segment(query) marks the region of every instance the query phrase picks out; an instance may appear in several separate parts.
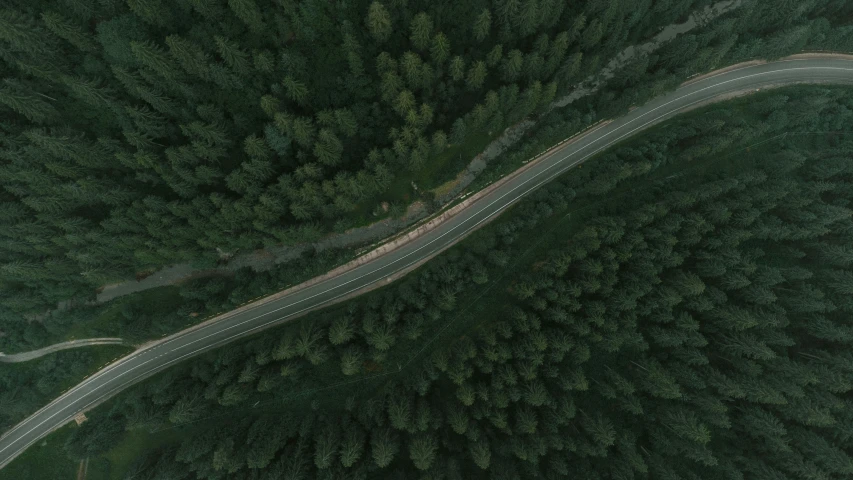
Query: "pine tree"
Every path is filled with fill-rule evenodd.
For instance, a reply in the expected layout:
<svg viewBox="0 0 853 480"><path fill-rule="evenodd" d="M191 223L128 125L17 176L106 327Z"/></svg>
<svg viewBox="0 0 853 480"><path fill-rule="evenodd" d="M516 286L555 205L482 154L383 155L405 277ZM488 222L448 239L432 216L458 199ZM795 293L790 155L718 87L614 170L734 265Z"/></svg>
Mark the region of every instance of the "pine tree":
<svg viewBox="0 0 853 480"><path fill-rule="evenodd" d="M105 112L112 110L117 112L121 111L114 98L114 93L109 89L103 87L96 81L78 77L72 77L68 76L61 79L69 88L74 96L82 100L98 110Z"/></svg>
<svg viewBox="0 0 853 480"><path fill-rule="evenodd" d="M388 413L391 424L396 430L408 430L411 420L411 406L407 398L391 398L388 407Z"/></svg>
<svg viewBox="0 0 853 480"><path fill-rule="evenodd" d="M362 455L364 450L364 435L357 426L351 424L346 427L340 453L341 464L347 469L356 463Z"/></svg>
<svg viewBox="0 0 853 480"><path fill-rule="evenodd" d="M425 12L420 12L412 19L410 27L411 31L410 40L415 48L422 51L430 47L430 40L433 34L433 24L431 19Z"/></svg>
<svg viewBox="0 0 853 480"><path fill-rule="evenodd" d="M53 33L59 37L67 41L79 49L86 52L91 52L96 50L97 46L90 34L86 33L83 29L73 23L58 13L53 11L48 11L41 14L42 20L47 28Z"/></svg>
<svg viewBox="0 0 853 480"><path fill-rule="evenodd" d="M182 68L189 74L198 76L204 79L209 77L208 63L210 62L209 56L205 53L203 49L191 41L184 39L177 35L171 35L166 37L165 42L169 48L169 52L177 61Z"/></svg>
<svg viewBox="0 0 853 480"><path fill-rule="evenodd" d="M460 56L455 56L451 59L448 71L453 81L459 81L463 79L465 75L465 64L463 58Z"/></svg>
<svg viewBox="0 0 853 480"><path fill-rule="evenodd" d="M7 79L0 83L0 104L3 104L32 121L39 124L46 123L58 114L57 110L43 99L27 93L23 85Z"/></svg>
<svg viewBox="0 0 853 480"><path fill-rule="evenodd" d="M543 88L539 103L539 108L548 108L554 100L556 96L557 88L557 82L550 82Z"/></svg>
<svg viewBox="0 0 853 480"><path fill-rule="evenodd" d="M203 412L202 405L200 404L201 400L199 397L191 396L193 397L182 397L172 408L169 413L169 421L174 424L182 424L190 422L199 417Z"/></svg>
<svg viewBox="0 0 853 480"><path fill-rule="evenodd" d="M341 345L349 341L353 338L355 331L352 318L348 316L343 316L335 319L329 328L329 341L334 345Z"/></svg>
<svg viewBox="0 0 853 480"><path fill-rule="evenodd" d="M388 429L376 428L372 431L371 440L371 454L375 464L378 468L383 468L390 465L399 450L399 442L395 434Z"/></svg>
<svg viewBox="0 0 853 480"><path fill-rule="evenodd" d="M515 49L510 51L504 60L503 65L503 77L505 81L512 82L516 80L521 72L524 64L524 58L522 52L519 50Z"/></svg>
<svg viewBox="0 0 853 480"><path fill-rule="evenodd" d="M301 146L306 147L312 144L314 140L315 132L311 119L303 117L297 117L292 120L288 133L292 135L293 137Z"/></svg>
<svg viewBox="0 0 853 480"><path fill-rule="evenodd" d="M324 428L318 430L314 440L314 462L316 467L321 470L330 468L335 460L339 453L339 444L340 442L338 430L331 424L327 424Z"/></svg>
<svg viewBox="0 0 853 480"><path fill-rule="evenodd" d="M235 43L220 36L215 36L214 40L220 55L234 72L239 75L248 75L251 71L251 63L249 59L249 55L244 51ZM288 93L292 95L288 87Z"/></svg>
<svg viewBox="0 0 853 480"><path fill-rule="evenodd" d="M293 78L292 76L287 76L282 82L289 98L296 103L302 104L307 103L309 91L306 85L302 82Z"/></svg>
<svg viewBox="0 0 853 480"><path fill-rule="evenodd" d="M172 17L169 9L164 6L160 0L127 0L128 7L137 15L148 23L158 27L164 27L172 23Z"/></svg>
<svg viewBox="0 0 853 480"><path fill-rule="evenodd" d="M254 0L228 0L228 5L235 14L241 20L249 27L250 31L256 34L262 33L265 29L261 12Z"/></svg>
<svg viewBox="0 0 853 480"><path fill-rule="evenodd" d="M536 0L525 0L520 7L519 16L519 31L525 36L532 34L536 29L538 25L540 17L539 9L539 2Z"/></svg>
<svg viewBox="0 0 853 480"><path fill-rule="evenodd" d="M383 5L378 1L373 1L369 8L366 22L371 33L376 40L381 43L387 41L393 32L391 19L390 15Z"/></svg>
<svg viewBox="0 0 853 480"><path fill-rule="evenodd" d="M474 23L473 29L474 37L477 42L482 42L490 33L492 19L491 12L485 7L477 17Z"/></svg>
<svg viewBox="0 0 853 480"><path fill-rule="evenodd" d="M160 47L151 42L141 42L131 41L130 46L133 53L137 60L163 77L167 79L175 79L179 77L179 73L176 66L167 55L165 51Z"/></svg>
<svg viewBox="0 0 853 480"><path fill-rule="evenodd" d="M200 14L207 20L212 21L220 20L226 13L224 6L219 3L212 0L188 0L188 3Z"/></svg>
<svg viewBox="0 0 853 480"><path fill-rule="evenodd" d="M484 85L488 72L485 62L481 61L476 61L469 69L466 78L466 84L469 90L479 90Z"/></svg>
<svg viewBox="0 0 853 480"><path fill-rule="evenodd" d="M382 73L382 79L380 87L382 92L381 94L382 100L391 105L405 86L401 77L394 72L389 72Z"/></svg>
<svg viewBox="0 0 853 480"><path fill-rule="evenodd" d="M449 56L450 52L450 43L447 37L444 33L440 32L433 37L432 44L430 48L430 54L433 62L438 65L442 64Z"/></svg>
<svg viewBox="0 0 853 480"><path fill-rule="evenodd" d="M397 97L395 103L395 108L398 113L402 116L404 116L414 109L415 105L415 99L413 94L408 90L402 90Z"/></svg>
<svg viewBox="0 0 853 480"><path fill-rule="evenodd" d="M350 31L344 31L344 40L343 45L350 71L354 76L358 77L364 75L364 65L360 53L361 48L355 36Z"/></svg>
<svg viewBox="0 0 853 480"><path fill-rule="evenodd" d="M501 44L496 44L492 49L486 56L486 62L489 67L493 67L497 66L500 62L502 58L503 54L503 48Z"/></svg>
<svg viewBox="0 0 853 480"><path fill-rule="evenodd" d="M454 432L461 435L465 434L468 428L470 421L465 409L453 402L450 407L450 411L448 414L448 422Z"/></svg>
<svg viewBox="0 0 853 480"><path fill-rule="evenodd" d="M219 399L219 403L224 406L233 406L238 404L247 399L249 395L249 391L246 386L238 384L233 384L226 387L223 391Z"/></svg>
<svg viewBox="0 0 853 480"><path fill-rule="evenodd" d="M497 10L498 18L499 18L502 29L508 32L512 30L513 28L518 26L519 16L518 11L520 7L520 0L502 0L498 5Z"/></svg>
<svg viewBox="0 0 853 480"><path fill-rule="evenodd" d="M358 132L358 123L354 114L348 109L339 109L334 111L335 123L336 125L341 132L348 137L354 137Z"/></svg>
<svg viewBox="0 0 853 480"><path fill-rule="evenodd" d="M0 39L9 43L15 50L25 52L33 55L38 54L47 55L49 52L49 46L40 35L43 31L37 27L35 21L30 17L20 12L10 9L3 9L0 13Z"/></svg>
<svg viewBox="0 0 853 480"><path fill-rule="evenodd" d="M363 361L363 356L360 349L356 345L348 346L341 355L341 370L343 374L348 376L358 374L361 370Z"/></svg>
<svg viewBox="0 0 853 480"><path fill-rule="evenodd" d="M417 469L422 470L426 470L431 467L435 460L438 449L438 445L434 436L429 434L422 434L414 437L409 444L409 448L410 458Z"/></svg>
<svg viewBox="0 0 853 480"><path fill-rule="evenodd" d="M406 82L412 89L418 89L424 86L424 80L422 77L422 72L423 62L419 56L412 52L406 52L403 56L400 62L401 70L405 76Z"/></svg>
<svg viewBox="0 0 853 480"><path fill-rule="evenodd" d="M431 144L432 142L433 151L436 153L441 153L447 147L448 141L447 135L441 130L438 130L433 134Z"/></svg>
<svg viewBox="0 0 853 480"><path fill-rule="evenodd" d="M603 25L598 19L594 19L586 28L581 35L580 45L583 50L590 50L597 45L598 45L605 33Z"/></svg>

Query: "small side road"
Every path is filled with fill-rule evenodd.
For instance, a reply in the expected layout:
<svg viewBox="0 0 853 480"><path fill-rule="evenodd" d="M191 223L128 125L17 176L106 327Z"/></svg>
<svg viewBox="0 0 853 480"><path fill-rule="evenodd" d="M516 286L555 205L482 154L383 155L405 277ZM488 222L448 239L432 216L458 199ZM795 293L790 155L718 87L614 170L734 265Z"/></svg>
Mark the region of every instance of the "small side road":
<svg viewBox="0 0 853 480"><path fill-rule="evenodd" d="M28 361L62 350L96 345L117 344L125 344L126 342L120 338L97 338L93 339L88 339L74 340L56 344L33 351L6 355L0 352L0 363L15 363Z"/></svg>
<svg viewBox="0 0 853 480"><path fill-rule="evenodd" d="M85 459L80 461L78 468L77 476L77 480L85 480L86 478L88 467L89 459L87 458Z"/></svg>

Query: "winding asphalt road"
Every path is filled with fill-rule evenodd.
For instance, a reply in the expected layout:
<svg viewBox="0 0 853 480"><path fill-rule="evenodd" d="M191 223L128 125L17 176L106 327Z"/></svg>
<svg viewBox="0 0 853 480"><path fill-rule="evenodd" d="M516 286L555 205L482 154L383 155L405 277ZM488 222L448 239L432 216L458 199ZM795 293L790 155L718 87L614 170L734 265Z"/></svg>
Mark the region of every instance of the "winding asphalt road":
<svg viewBox="0 0 853 480"><path fill-rule="evenodd" d="M200 353L252 334L266 327L287 321L310 310L328 305L375 285L411 268L450 246L536 188L625 138L688 109L735 92L742 92L768 86L806 82L853 83L853 60L834 58L813 58L781 61L739 68L693 82L646 104L572 142L568 142L539 159L527 169L430 231L406 244L352 270L270 302L250 308L197 328L187 330L121 359L99 371L7 432L0 440L0 468L35 442L71 420L78 413L91 408L152 374Z"/></svg>

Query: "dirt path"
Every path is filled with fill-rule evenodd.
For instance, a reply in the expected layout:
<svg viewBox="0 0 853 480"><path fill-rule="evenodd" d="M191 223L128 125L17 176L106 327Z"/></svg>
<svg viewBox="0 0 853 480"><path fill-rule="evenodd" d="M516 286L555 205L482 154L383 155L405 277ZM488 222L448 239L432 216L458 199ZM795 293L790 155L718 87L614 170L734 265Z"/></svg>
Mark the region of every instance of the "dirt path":
<svg viewBox="0 0 853 480"><path fill-rule="evenodd" d="M87 458L80 461L78 468L77 475L77 480L85 480L87 474L89 459Z"/></svg>
<svg viewBox="0 0 853 480"><path fill-rule="evenodd" d="M15 363L28 361L34 359L62 350L96 345L119 344L125 344L124 340L120 338L97 338L95 339L90 339L74 340L56 344L32 351L7 355L0 352L0 363Z"/></svg>

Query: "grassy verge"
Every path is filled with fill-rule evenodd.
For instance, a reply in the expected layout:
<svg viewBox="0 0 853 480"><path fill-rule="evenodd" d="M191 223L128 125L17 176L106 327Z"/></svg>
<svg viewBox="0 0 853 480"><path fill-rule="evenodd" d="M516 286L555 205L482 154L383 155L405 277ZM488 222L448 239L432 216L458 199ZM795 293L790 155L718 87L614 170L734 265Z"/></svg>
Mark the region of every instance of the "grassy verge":
<svg viewBox="0 0 853 480"><path fill-rule="evenodd" d="M193 428L167 430L154 433L138 430L128 432L116 446L101 457L108 467L106 474L98 477L89 476L86 480L122 480L131 464L141 456L147 453L173 444L177 445L184 437L192 434Z"/></svg>
<svg viewBox="0 0 853 480"><path fill-rule="evenodd" d="M77 474L78 463L68 458L65 454L63 445L75 426L67 425L48 436L28 449L0 471L0 480L46 479L44 480L75 479ZM86 478L90 480L97 478L90 462L90 475Z"/></svg>
<svg viewBox="0 0 853 480"><path fill-rule="evenodd" d="M0 471L0 480L73 480L77 478L80 462L71 459L65 454L64 444L75 428L77 428L76 424L72 423L61 428L32 446ZM93 458L88 461L86 480L109 480L111 470L109 461L104 458ZM121 480L122 476L115 479Z"/></svg>
<svg viewBox="0 0 853 480"><path fill-rule="evenodd" d="M353 219L352 226L365 226L387 215L378 208L384 201L396 208L387 214L400 213L406 206L417 200L430 200L429 191L453 179L468 166L471 160L484 151L487 146L503 132L499 131L490 132L477 131L467 136L464 142L450 146L441 153L433 157L419 170L398 172L388 187L386 191L357 205L351 215Z"/></svg>
<svg viewBox="0 0 853 480"><path fill-rule="evenodd" d="M0 480L71 480L77 478L79 462L68 457L64 447L65 442L77 426L72 422L51 434L28 449L0 471ZM130 465L140 456L152 451L174 444L178 444L184 437L192 434L192 427L184 427L154 433L138 430L130 431L110 450L102 456L89 459L86 480L122 480Z"/></svg>
<svg viewBox="0 0 853 480"><path fill-rule="evenodd" d="M173 286L166 286L153 288L145 291L122 297L106 303L88 320L79 321L74 323L64 336L63 340L69 340L85 338L108 337L120 334L115 327L121 323L122 307L136 305L157 306L157 310L174 310L180 305L181 301L178 288Z"/></svg>
<svg viewBox="0 0 853 480"><path fill-rule="evenodd" d="M427 164L424 168L419 171L413 180L422 190L429 190L455 178L459 172L464 170L474 157L482 153L491 142L500 136L501 131L493 132L477 132L467 137L464 143L451 146Z"/></svg>

